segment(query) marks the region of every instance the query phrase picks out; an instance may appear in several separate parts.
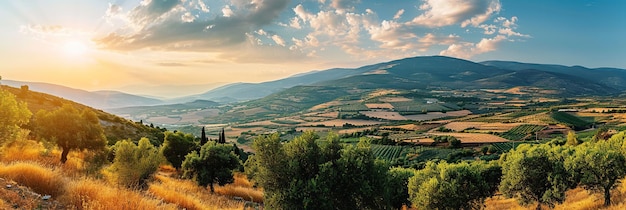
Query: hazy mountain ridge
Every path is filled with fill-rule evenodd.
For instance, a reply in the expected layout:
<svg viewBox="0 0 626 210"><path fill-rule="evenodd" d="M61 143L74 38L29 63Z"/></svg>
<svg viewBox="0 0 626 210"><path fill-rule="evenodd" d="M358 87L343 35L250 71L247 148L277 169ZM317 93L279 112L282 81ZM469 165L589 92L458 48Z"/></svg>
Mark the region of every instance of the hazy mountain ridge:
<svg viewBox="0 0 626 210"><path fill-rule="evenodd" d="M479 63L481 64L516 71L529 69L533 69L550 72L565 74L582 78L596 82L622 91L626 90L626 69L610 68L589 68L581 66L569 66L550 64L540 64L526 63L511 61L485 61Z"/></svg>
<svg viewBox="0 0 626 210"><path fill-rule="evenodd" d="M3 85L19 88L24 85L28 86L30 90L36 91L53 95L60 97L96 108L101 109L117 108L122 107L137 106L161 104L165 102L158 99L134 95L117 91L93 91L93 92L67 87L60 85L36 82L30 82L7 80L1 80Z"/></svg>
<svg viewBox="0 0 626 210"><path fill-rule="evenodd" d="M214 100L220 102L231 102L219 100L225 98L231 98L240 101L258 99L289 88L300 85L307 85L322 81L354 75L361 73L352 69L335 68L335 69L308 72L277 80L259 83L235 83L222 86L201 94L184 97L177 99L180 101L192 101L198 99Z"/></svg>

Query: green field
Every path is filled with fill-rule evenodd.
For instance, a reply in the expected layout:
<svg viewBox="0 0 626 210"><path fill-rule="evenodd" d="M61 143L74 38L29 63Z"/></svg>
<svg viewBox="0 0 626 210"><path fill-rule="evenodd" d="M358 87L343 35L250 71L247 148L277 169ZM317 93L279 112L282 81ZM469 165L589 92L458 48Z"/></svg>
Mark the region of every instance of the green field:
<svg viewBox="0 0 626 210"><path fill-rule="evenodd" d="M546 128L546 126L542 125L523 124L525 125L521 125L517 126L506 132L502 133L501 137L511 140L522 140L538 131L540 131Z"/></svg>
<svg viewBox="0 0 626 210"><path fill-rule="evenodd" d="M576 130L581 130L590 126L593 122L585 121L585 120L571 114L569 114L565 112L553 112L551 115L552 118L557 121L572 127Z"/></svg>
<svg viewBox="0 0 626 210"><path fill-rule="evenodd" d="M420 102L406 101L408 102L395 102L389 103L394 106L395 110L401 113L409 113L424 112L422 113L428 112L432 112L449 111L454 110L450 108L439 104L428 104Z"/></svg>
<svg viewBox="0 0 626 210"><path fill-rule="evenodd" d="M376 158L389 161L395 160L396 158L401 157L402 152L405 148L403 146L389 145L371 145L372 151L372 152Z"/></svg>

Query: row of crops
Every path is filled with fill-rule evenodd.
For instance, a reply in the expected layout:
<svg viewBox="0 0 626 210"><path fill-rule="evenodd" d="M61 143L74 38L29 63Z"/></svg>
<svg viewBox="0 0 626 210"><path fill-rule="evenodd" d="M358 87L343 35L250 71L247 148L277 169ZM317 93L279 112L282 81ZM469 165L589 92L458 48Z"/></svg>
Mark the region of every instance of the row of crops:
<svg viewBox="0 0 626 210"><path fill-rule="evenodd" d="M558 112L553 112L551 115L552 118L560 122L568 125L573 127L576 130L580 130L590 126L593 123L584 120L578 117L568 113L562 112L556 111Z"/></svg>
<svg viewBox="0 0 626 210"><path fill-rule="evenodd" d="M511 140L522 140L538 131L540 131L546 128L546 126L545 125L541 125L523 124L525 125L520 125L513 128L506 132L502 133L501 137Z"/></svg>
<svg viewBox="0 0 626 210"><path fill-rule="evenodd" d="M402 152L404 148L403 146L391 145L371 145L372 152L374 156L380 159L390 161L394 160L399 157L401 157Z"/></svg>

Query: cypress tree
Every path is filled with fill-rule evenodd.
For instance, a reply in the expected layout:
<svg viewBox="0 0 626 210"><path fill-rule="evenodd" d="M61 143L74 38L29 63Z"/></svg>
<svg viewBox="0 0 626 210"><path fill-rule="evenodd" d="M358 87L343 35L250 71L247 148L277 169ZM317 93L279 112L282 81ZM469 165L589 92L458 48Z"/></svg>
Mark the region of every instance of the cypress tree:
<svg viewBox="0 0 626 210"><path fill-rule="evenodd" d="M202 127L201 135L201 139L200 144L201 146L207 143L208 142L208 138L206 137L205 128L206 127Z"/></svg>
<svg viewBox="0 0 626 210"><path fill-rule="evenodd" d="M226 142L225 138L225 134L224 129L223 127L222 130L219 135L218 143L224 144Z"/></svg>

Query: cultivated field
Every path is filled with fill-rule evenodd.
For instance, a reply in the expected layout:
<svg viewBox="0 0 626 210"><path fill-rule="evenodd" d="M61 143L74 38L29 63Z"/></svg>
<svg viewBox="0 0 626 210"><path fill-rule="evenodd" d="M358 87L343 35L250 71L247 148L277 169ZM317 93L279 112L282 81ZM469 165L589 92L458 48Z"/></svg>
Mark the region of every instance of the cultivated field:
<svg viewBox="0 0 626 210"><path fill-rule="evenodd" d="M446 136L444 135L452 136L458 139L463 143L491 143L508 142L508 140L501 137L489 134L475 133L442 133L436 132L438 133L430 133L430 134L438 136Z"/></svg>

